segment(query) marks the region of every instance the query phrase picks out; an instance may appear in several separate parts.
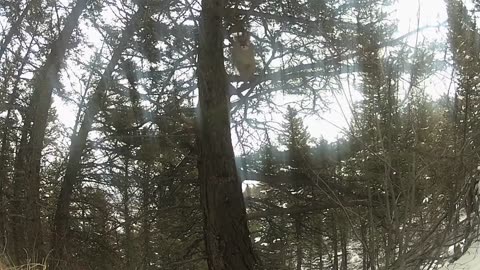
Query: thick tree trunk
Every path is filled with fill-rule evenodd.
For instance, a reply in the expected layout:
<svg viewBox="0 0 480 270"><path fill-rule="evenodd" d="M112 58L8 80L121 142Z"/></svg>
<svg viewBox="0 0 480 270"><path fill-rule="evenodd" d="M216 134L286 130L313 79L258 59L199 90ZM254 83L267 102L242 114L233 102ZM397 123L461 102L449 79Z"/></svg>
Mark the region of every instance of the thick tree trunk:
<svg viewBox="0 0 480 270"><path fill-rule="evenodd" d="M29 140L23 148L22 156L16 157L22 160L22 162L16 163L22 167L15 167L15 181L19 181L25 183L26 191L25 210L26 228L25 232L26 236L26 245L27 253L30 257L40 261L43 259L43 244L40 213L40 171L41 155L46 129L49 109L50 109L52 93L53 89L59 80L59 73L68 45L71 36L78 23L78 20L81 14L86 7L86 0L79 0L67 18L65 25L57 40L55 40L51 46L51 50L45 62L34 77L34 89L27 114L28 121L25 125L29 126L31 120L31 128L26 130L30 133Z"/></svg>
<svg viewBox="0 0 480 270"><path fill-rule="evenodd" d="M199 132L200 154L198 166L201 190L201 196L204 215L204 230L209 270L250 270L256 268L257 263L250 240L242 191L235 164L234 155L231 139L227 92L228 83L224 65L223 43L224 35L222 22L225 2L221 0L203 0L202 5L199 48L198 84L199 88L200 122Z"/></svg>
<svg viewBox="0 0 480 270"><path fill-rule="evenodd" d="M8 175L7 171L7 167L10 157L9 158L10 144L9 135L11 131L13 121L10 120L12 111L12 105L15 99L13 94L14 93L10 94L8 108L4 127L2 133L1 145L0 156L0 248L3 249L6 243L6 210L4 197L5 195L5 186L7 182Z"/></svg>
<svg viewBox="0 0 480 270"><path fill-rule="evenodd" d="M7 114L5 118L5 125L2 134L1 146L0 155L0 247L4 247L7 236L6 231L7 215L6 210L7 206L4 200L5 193L4 189L8 179L8 167L10 160L10 144L11 142L9 136L12 131L14 123L14 120L11 118L14 111L14 104L16 100L18 93L18 86L20 82L22 74L30 54L34 39L32 38L30 43L27 48L27 51L24 56L20 67L18 70L14 80L12 93L10 94L8 106Z"/></svg>
<svg viewBox="0 0 480 270"><path fill-rule="evenodd" d="M81 167L80 163L82 155L86 145L88 135L92 127L93 121L101 106L103 97L109 85L113 71L136 29L137 20L143 16L145 9L144 3L140 3L138 11L124 30L120 42L114 51L112 56L94 92L86 105L86 109L80 129L77 135L72 137L66 169L65 175L62 184L54 219L54 228L52 234L52 254L50 262L50 269L67 269L65 258L66 254L67 233L69 224L70 212L69 213L73 189L77 181L77 177Z"/></svg>
<svg viewBox="0 0 480 270"><path fill-rule="evenodd" d="M21 133L21 137L14 164L14 168L15 172L13 184L13 197L10 201L11 209L10 214L11 218L13 255L13 259L16 264L20 264L26 260L24 251L26 243L25 232L26 223L24 214L25 208L25 180L23 168L25 167L25 146L28 141L28 132L30 128L30 122L28 118L25 118Z"/></svg>

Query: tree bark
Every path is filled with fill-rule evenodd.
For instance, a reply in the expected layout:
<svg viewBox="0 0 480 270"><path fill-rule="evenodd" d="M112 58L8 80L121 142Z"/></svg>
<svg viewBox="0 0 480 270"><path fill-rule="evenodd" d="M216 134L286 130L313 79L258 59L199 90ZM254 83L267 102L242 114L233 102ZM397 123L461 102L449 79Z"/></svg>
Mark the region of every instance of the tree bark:
<svg viewBox="0 0 480 270"><path fill-rule="evenodd" d="M204 235L205 239L208 265L210 270L247 270L255 269L258 263L254 254L248 230L245 207L240 180L237 174L230 132L229 103L227 96L228 83L224 63L223 43L224 39L222 21L224 13L225 1L221 0L202 0L198 64L199 105L200 109L199 130L199 136L200 156L198 166L202 204L204 215Z"/></svg>
<svg viewBox="0 0 480 270"><path fill-rule="evenodd" d="M151 162L146 162L143 167L143 174L141 182L141 193L142 191L141 200L141 212L143 216L141 220L141 224L142 250L142 254L141 269L146 270L150 269L151 257L151 223L152 221L150 211L150 206L152 199L152 194L151 190L152 184L150 180L151 178Z"/></svg>
<svg viewBox="0 0 480 270"><path fill-rule="evenodd" d="M10 144L11 142L9 136L12 131L14 124L14 120L11 118L15 108L14 104L17 98L18 92L18 86L20 82L22 74L30 54L34 39L32 38L27 48L27 51L23 58L20 66L14 79L13 88L12 92L9 97L7 113L5 120L5 125L3 129L2 135L0 155L0 239L0 247L3 248L6 243L5 239L7 238L6 229L7 218L6 205L4 199L5 194L4 189L8 179L8 166L11 158L10 155Z"/></svg>
<svg viewBox="0 0 480 270"><path fill-rule="evenodd" d="M296 240L296 270L302 270L302 266L304 254L303 253L302 232L302 218L300 215L296 215L294 219L295 232Z"/></svg>
<svg viewBox="0 0 480 270"><path fill-rule="evenodd" d="M319 233L318 237L318 255L319 259L318 270L322 270L324 269L323 258L324 254L324 250L323 231L323 221L322 219L319 223L318 228Z"/></svg>
<svg viewBox="0 0 480 270"><path fill-rule="evenodd" d="M52 92L59 79L59 73L68 45L71 36L78 23L78 19L86 6L86 0L79 0L67 18L65 25L58 38L51 44L50 51L44 64L39 69L34 78L34 88L31 100L25 116L24 125L22 132L22 137L14 168L14 189L15 201L11 203L15 214L13 229L13 236L15 240L14 256L18 262L24 261L25 253L35 261L43 261L43 244L40 211L40 164L48 117L48 113L51 103Z"/></svg>
<svg viewBox="0 0 480 270"><path fill-rule="evenodd" d="M340 231L341 235L340 234L341 240L340 238L341 243L342 253L341 270L347 270L348 268L348 253L347 249L348 239L346 229L347 231L345 224L342 224Z"/></svg>
<svg viewBox="0 0 480 270"><path fill-rule="evenodd" d="M13 197L10 201L11 209L10 213L11 213L12 240L13 259L16 264L19 264L25 261L25 256L24 251L26 243L25 238L25 231L26 223L24 214L25 210L25 180L23 167L25 167L25 147L28 141L28 132L31 128L28 116L26 116L21 132L21 136L14 164L14 168Z"/></svg>
<svg viewBox="0 0 480 270"><path fill-rule="evenodd" d="M65 262L67 237L70 215L70 205L72 198L73 189L77 181L77 177L81 167L80 163L82 155L86 145L88 135L91 130L94 118L99 111L101 106L104 94L108 87L114 69L121 57L136 29L138 19L142 17L145 11L145 7L142 1L139 5L138 11L123 31L121 40L115 49L111 58L94 92L90 98L86 106L86 110L78 134L72 137L66 169L57 204L54 220L54 228L52 234L52 254L49 264L51 269L67 269L66 260Z"/></svg>
<svg viewBox="0 0 480 270"><path fill-rule="evenodd" d="M49 54L44 64L38 71L34 79L34 89L27 114L27 121L26 125L29 126L31 120L31 128L26 129L30 136L28 141L22 152L22 156L16 157L23 161L17 164L23 166L15 168L15 179L25 183L26 193L25 208L26 228L25 232L27 253L30 257L40 261L43 259L43 244L40 213L40 171L41 155L47 124L48 114L51 104L52 91L59 80L59 72L68 47L69 40L78 23L79 18L81 14L86 7L86 0L79 0L76 4L67 18L65 25L58 38L52 43Z"/></svg>
<svg viewBox="0 0 480 270"><path fill-rule="evenodd" d="M121 194L122 200L122 204L124 219L124 223L123 225L125 233L125 240L123 244L123 247L125 251L125 270L131 270L136 268L134 262L134 252L132 230L132 219L130 211L130 205L131 201L128 181L130 180L129 169L130 164L130 160L128 156L128 150L124 160L124 177L119 184L119 189ZM128 146L126 148L128 149Z"/></svg>
<svg viewBox="0 0 480 270"><path fill-rule="evenodd" d="M332 237L331 242L332 240L333 261L333 270L337 270L339 269L338 250L338 233L336 224L337 222L336 213L332 213Z"/></svg>

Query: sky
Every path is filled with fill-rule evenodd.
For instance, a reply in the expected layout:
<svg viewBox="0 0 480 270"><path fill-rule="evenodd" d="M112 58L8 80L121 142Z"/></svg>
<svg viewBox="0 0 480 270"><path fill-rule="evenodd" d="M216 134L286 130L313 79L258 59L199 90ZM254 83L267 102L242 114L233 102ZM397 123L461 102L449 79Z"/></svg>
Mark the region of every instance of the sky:
<svg viewBox="0 0 480 270"><path fill-rule="evenodd" d="M351 107L351 103L361 99L361 94L353 90L348 91L348 87L344 87L345 91L336 92L329 95L330 105L328 111L320 112L316 115L305 116L304 122L313 138L318 138L322 137L331 142L342 136L343 133L348 130L348 124L352 116ZM392 19L398 21L398 31L397 36L414 31L417 27L421 28L425 26L434 26L446 21L446 12L444 0L397 0L397 3L394 7L395 11L392 12ZM60 121L68 127L73 127L77 108L70 103L66 103L56 96L53 105L58 109ZM432 79L426 82L425 87L430 95L435 98L446 92L449 84L442 78L433 77ZM446 32L445 27L441 28L432 27L419 33L418 40L423 41L446 40ZM69 90L77 92L79 97L80 92L84 90L75 80L64 83ZM102 37L95 31L89 31L87 37L92 43L97 43ZM417 35L413 35L407 40L414 46ZM89 59L94 51L86 52L85 59ZM76 64L70 63L72 67Z"/></svg>
<svg viewBox="0 0 480 270"><path fill-rule="evenodd" d="M400 36L413 31L418 28L422 29L424 26L433 26L422 31L418 34L418 41L446 41L447 35L445 26L439 28L434 26L438 25L446 21L447 17L444 0L397 0L397 4L394 6L393 19L398 21L398 33L394 36ZM337 137L342 137L343 132L348 131L348 125L352 116L352 111L349 109L352 101L356 101L361 100L361 94L353 90L352 92L353 100L349 96L349 92L332 93L330 110L318 116L310 116L305 118L305 122L312 137L322 137L330 142L335 141ZM435 76L425 82L426 92L433 98L437 98L448 91L449 81L441 77ZM411 35L408 41L412 46L415 45L417 35Z"/></svg>

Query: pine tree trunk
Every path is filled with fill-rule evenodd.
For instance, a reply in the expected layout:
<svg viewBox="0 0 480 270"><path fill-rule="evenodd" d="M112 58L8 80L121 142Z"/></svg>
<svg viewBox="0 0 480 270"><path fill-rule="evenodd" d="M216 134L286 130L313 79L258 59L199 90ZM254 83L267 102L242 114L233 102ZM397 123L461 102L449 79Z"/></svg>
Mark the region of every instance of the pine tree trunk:
<svg viewBox="0 0 480 270"><path fill-rule="evenodd" d="M200 121L199 133L200 155L198 166L202 204L204 215L204 230L209 270L251 270L256 268L257 261L254 254L248 230L245 207L240 180L237 174L231 140L229 112L229 101L227 97L228 83L224 65L223 43L224 39L223 22L225 0L202 0L202 6L199 45L199 58L198 79L200 111Z"/></svg>
<svg viewBox="0 0 480 270"><path fill-rule="evenodd" d="M146 270L150 269L151 255L151 218L150 211L149 207L152 200L151 185L151 181L149 180L151 177L151 162L146 162L142 171L144 172L142 177L141 188L142 195L141 196L141 210L142 216L141 225L142 235L141 233L142 241L142 259L141 263L142 267L141 270Z"/></svg>
<svg viewBox="0 0 480 270"><path fill-rule="evenodd" d="M302 219L300 215L297 215L294 220L295 229L296 243L296 270L302 270L303 256L303 252L302 233Z"/></svg>
<svg viewBox="0 0 480 270"><path fill-rule="evenodd" d="M342 227L340 231L341 233L341 237L342 255L341 270L347 270L348 266L348 257L347 244L348 239L347 237L346 228L344 224L342 224Z"/></svg>
<svg viewBox="0 0 480 270"><path fill-rule="evenodd" d="M14 111L14 104L16 100L18 93L18 86L21 80L21 75L22 75L33 45L34 38L32 38L27 48L27 51L24 56L20 67L17 72L12 86L13 90L9 98L8 109L5 121L6 122L2 133L1 147L0 154L0 231L0 246L3 247L8 236L6 234L7 212L6 213L7 206L4 200L5 193L4 189L8 179L8 175L7 170L10 160L10 142L9 135L13 128L14 122L11 118L11 116Z"/></svg>
<svg viewBox="0 0 480 270"><path fill-rule="evenodd" d="M335 213L332 213L332 242L333 248L332 246L333 252L333 270L337 270L339 269L338 250L338 235L336 223L337 222L336 215Z"/></svg>
<svg viewBox="0 0 480 270"><path fill-rule="evenodd" d="M20 142L17 148L18 149L14 165L15 174L13 184L13 197L10 201L11 207L11 219L13 254L14 262L18 264L23 262L25 256L24 251L26 242L25 241L25 219L24 215L25 207L25 180L23 176L24 172L19 170L18 168L24 168L25 164L24 156L25 146L27 143L27 137L30 127L28 119L26 119L22 128Z"/></svg>
<svg viewBox="0 0 480 270"><path fill-rule="evenodd" d="M123 225L125 233L124 249L125 251L125 269L130 270L135 269L134 265L134 259L132 229L132 220L130 208L131 198L130 199L129 185L128 181L130 180L129 169L130 163L129 157L125 157L124 166L124 179L120 183L119 187L122 197L123 210L124 220L124 225Z"/></svg>
<svg viewBox="0 0 480 270"><path fill-rule="evenodd" d="M5 186L7 182L8 175L7 170L7 164L9 160L9 152L10 148L9 133L11 132L12 126L13 121L10 120L12 109L12 105L15 99L13 92L10 96L6 118L6 122L2 132L1 146L0 155L0 247L2 250L5 246L7 233L6 235L6 207L4 198L5 194Z"/></svg>
<svg viewBox="0 0 480 270"><path fill-rule="evenodd" d="M318 238L319 236L318 247L318 255L319 259L318 270L323 270L324 268L323 260L324 250L323 245L324 247L323 236L323 226L322 221L323 223L322 219L319 223L318 227L319 233Z"/></svg>
<svg viewBox="0 0 480 270"><path fill-rule="evenodd" d="M142 204L142 208L144 217L142 219L142 236L143 240L142 249L142 270L146 270L150 269L151 253L151 245L150 241L151 237L151 226L150 221L151 223L150 217L147 200L147 190L146 188L142 188L143 192Z"/></svg>
<svg viewBox="0 0 480 270"><path fill-rule="evenodd" d="M67 253L66 252L67 235L70 216L70 205L72 198L73 189L77 181L77 177L81 167L81 158L86 145L88 135L91 130L94 118L99 111L101 106L103 97L109 85L112 73L115 67L119 61L123 52L126 48L136 28L137 20L144 15L145 7L141 1L137 12L124 30L119 44L114 51L110 60L94 92L86 105L86 109L80 129L77 135L72 137L66 169L57 204L54 220L54 229L52 233L52 254L50 257L50 268L56 267L60 269L67 269L65 258Z"/></svg>
<svg viewBox="0 0 480 270"><path fill-rule="evenodd" d="M14 181L18 181L17 188L26 189L16 191L21 194L26 193L25 200L21 200L22 196L18 202L24 205L17 210L21 211L26 210L19 218L25 218L25 227L16 229L15 233L19 243L14 243L22 248L16 250L16 258L22 258L25 251L33 261L43 261L44 250L41 224L40 201L40 173L41 153L43 149L43 143L45 136L49 109L50 109L52 93L53 89L59 80L59 73L68 45L71 36L78 23L78 20L81 14L86 7L86 0L79 0L67 18L65 25L57 40L55 40L51 46L51 50L44 64L38 71L34 78L34 89L26 117L24 132L27 132L22 143L19 147L19 152L16 163ZM26 251L22 250L25 246ZM25 234L26 238L21 235Z"/></svg>

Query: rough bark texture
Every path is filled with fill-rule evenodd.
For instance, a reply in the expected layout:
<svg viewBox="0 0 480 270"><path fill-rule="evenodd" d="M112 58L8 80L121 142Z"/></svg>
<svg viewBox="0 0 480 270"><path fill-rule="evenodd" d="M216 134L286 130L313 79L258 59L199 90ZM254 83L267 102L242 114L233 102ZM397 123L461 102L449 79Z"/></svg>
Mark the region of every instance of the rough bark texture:
<svg viewBox="0 0 480 270"><path fill-rule="evenodd" d="M296 244L296 270L302 270L303 256L304 258L303 250L302 233L302 217L298 214L294 219L295 230Z"/></svg>
<svg viewBox="0 0 480 270"><path fill-rule="evenodd" d="M65 25L58 38L51 45L50 51L44 64L40 68L34 78L34 89L28 110L26 118L24 131L29 132L28 140L23 142L20 148L16 163L14 180L19 182L18 187L25 188L26 199L19 202L25 205L18 209L26 209L22 216L25 218L24 222L20 220L24 225L17 228L18 224L13 224L15 237L19 242L14 244L20 246L20 249L16 248L16 258L22 258L26 254L35 261L42 261L44 248L43 243L40 213L40 171L41 155L46 129L48 116L48 112L50 108L53 88L58 84L59 78L59 73L69 42L71 36L78 23L78 19L87 5L85 0L79 0L73 8L71 12L66 19ZM18 192L22 193L24 191L20 190ZM26 251L21 248L25 247Z"/></svg>
<svg viewBox="0 0 480 270"><path fill-rule="evenodd" d="M333 264L332 268L333 270L337 270L339 269L338 250L338 237L336 224L337 222L336 217L334 212L332 215L332 221L333 219L332 226L332 239L333 259Z"/></svg>
<svg viewBox="0 0 480 270"><path fill-rule="evenodd" d="M342 224L341 233L341 238L342 254L341 270L347 270L348 266L348 252L347 248L348 242L347 244L348 239L346 233L346 228L343 226L346 226Z"/></svg>
<svg viewBox="0 0 480 270"><path fill-rule="evenodd" d="M32 38L29 44L21 65L14 79L13 90L9 98L7 113L5 120L5 125L2 134L0 157L0 239L0 248L3 249L8 242L6 237L10 237L6 231L7 220L6 202L4 199L5 193L5 189L8 179L8 166L10 162L10 137L15 121L11 119L14 112L14 107L18 94L18 86L21 80L21 76L27 63L28 57L30 54L34 39Z"/></svg>
<svg viewBox="0 0 480 270"><path fill-rule="evenodd" d="M122 38L114 51L112 56L94 92L86 105L86 109L80 129L77 135L72 137L65 175L62 184L54 219L54 229L52 235L52 254L50 262L50 269L67 269L66 250L67 237L70 215L70 207L73 189L77 181L77 177L81 167L80 163L82 155L86 145L88 135L91 130L94 118L99 111L102 103L102 98L108 87L112 74L136 28L137 20L143 16L145 9L143 2L139 4L139 9L122 33Z"/></svg>
<svg viewBox="0 0 480 270"><path fill-rule="evenodd" d="M13 121L10 121L12 110L11 105L14 100L14 96L15 95L11 94L9 100L9 107L7 111L6 119L6 123L3 129L2 134L0 156L0 248L3 249L6 243L6 219L5 202L4 197L5 195L4 188L8 178L7 169L7 163L9 158L8 154L9 150L9 133L11 132Z"/></svg>
<svg viewBox="0 0 480 270"><path fill-rule="evenodd" d="M200 114L199 138L200 142L200 157L198 166L201 189L201 195L205 225L204 230L209 270L225 270L256 269L257 262L252 248L247 225L246 212L241 188L241 184L237 174L231 140L227 92L228 83L224 65L223 42L223 28L222 21L225 2L221 0L202 0L202 7L199 46L199 66L198 71Z"/></svg>
<svg viewBox="0 0 480 270"><path fill-rule="evenodd" d="M142 248L141 269L146 270L151 269L152 248L151 247L151 234L152 220L149 207L151 203L152 199L152 193L151 188L152 184L150 180L152 178L151 174L152 162L148 161L144 166L144 174L142 178L141 187L141 211L143 215L141 219L141 226Z"/></svg>
<svg viewBox="0 0 480 270"><path fill-rule="evenodd" d="M10 201L10 205L11 211L10 210L12 233L11 239L13 240L10 247L13 251L13 259L16 264L21 263L24 258L23 250L25 249L25 219L24 215L25 205L25 186L24 171L19 169L24 168L25 165L24 154L27 141L28 130L30 129L30 123L28 119L25 119L21 132L21 137L14 165L15 174L13 184L13 197Z"/></svg>

